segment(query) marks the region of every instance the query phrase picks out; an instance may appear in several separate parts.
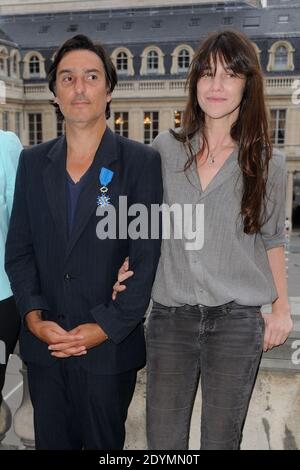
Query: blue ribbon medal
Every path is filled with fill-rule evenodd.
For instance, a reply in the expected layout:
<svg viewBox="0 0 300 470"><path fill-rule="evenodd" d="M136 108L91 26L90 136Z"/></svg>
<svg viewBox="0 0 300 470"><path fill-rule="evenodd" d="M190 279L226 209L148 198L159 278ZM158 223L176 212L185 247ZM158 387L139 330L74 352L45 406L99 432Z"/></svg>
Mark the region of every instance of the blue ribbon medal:
<svg viewBox="0 0 300 470"><path fill-rule="evenodd" d="M97 196L97 205L103 207L108 206L110 203L110 198L108 194L107 193L108 189L107 185L108 186L112 180L114 172L104 167L102 167L99 174L100 190L101 194Z"/></svg>

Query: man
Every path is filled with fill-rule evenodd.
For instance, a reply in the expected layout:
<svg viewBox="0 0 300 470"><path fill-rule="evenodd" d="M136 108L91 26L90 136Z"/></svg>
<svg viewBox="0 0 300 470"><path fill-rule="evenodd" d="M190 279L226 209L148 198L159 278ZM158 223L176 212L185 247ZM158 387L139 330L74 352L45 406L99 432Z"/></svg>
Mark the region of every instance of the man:
<svg viewBox="0 0 300 470"><path fill-rule="evenodd" d="M34 423L37 449L122 449L124 442L127 411L134 391L137 370L145 364L143 321L160 252L159 239L100 238L96 235L97 217L97 205L113 206L118 214L119 196L127 196L128 204L142 203L150 210L151 204L160 204L162 195L160 157L153 149L113 134L106 126L112 92L117 80L114 66L102 47L94 44L86 36L78 35L65 42L58 51L49 72L49 85L65 121L65 136L23 151L17 175L14 203L7 243L6 268L23 320L21 336L21 353L28 366L29 387L34 410ZM135 273L126 290L116 301L111 300L112 288L125 256L130 256L130 267Z"/></svg>

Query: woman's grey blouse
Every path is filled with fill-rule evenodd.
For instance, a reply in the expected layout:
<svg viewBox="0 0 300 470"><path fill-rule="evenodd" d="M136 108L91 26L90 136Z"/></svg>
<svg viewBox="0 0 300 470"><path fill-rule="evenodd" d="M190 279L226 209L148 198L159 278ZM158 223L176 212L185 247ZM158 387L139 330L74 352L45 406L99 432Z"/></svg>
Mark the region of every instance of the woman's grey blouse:
<svg viewBox="0 0 300 470"><path fill-rule="evenodd" d="M237 160L237 151L233 152L204 191L202 190L195 163L186 172L182 171L187 158L184 146L167 131L160 134L153 143L153 147L161 154L164 186L164 202L167 206L163 216L164 238L162 242L162 251L152 292L153 300L167 306L179 306L184 304L214 306L234 301L242 305L260 305L272 302L278 298L266 251L285 244L285 196L286 176L284 155L275 150L269 165L269 175L267 185L266 220L259 233L254 235L244 234L240 210L242 190L242 176ZM193 148L197 154L199 148L199 140L196 135L192 142ZM168 236L168 220L170 225L170 236Z"/></svg>

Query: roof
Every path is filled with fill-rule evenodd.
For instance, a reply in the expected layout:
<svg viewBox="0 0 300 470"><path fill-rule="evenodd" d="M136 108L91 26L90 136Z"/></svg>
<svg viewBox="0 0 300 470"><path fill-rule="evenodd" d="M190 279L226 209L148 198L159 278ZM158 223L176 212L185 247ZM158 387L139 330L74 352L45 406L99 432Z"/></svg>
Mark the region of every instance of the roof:
<svg viewBox="0 0 300 470"><path fill-rule="evenodd" d="M40 48L56 47L68 38L78 33L88 34L93 40L98 40L108 45L163 43L171 41L198 41L210 31L227 27L235 28L243 31L251 37L269 37L300 36L300 6L288 9L284 8L256 9L252 7L242 6L233 8L225 7L196 5L196 6L166 8L128 10L127 15L123 10L49 14L8 16L3 16L0 20L0 26L4 32L20 44L23 49ZM288 21L279 22L279 16L289 16Z"/></svg>

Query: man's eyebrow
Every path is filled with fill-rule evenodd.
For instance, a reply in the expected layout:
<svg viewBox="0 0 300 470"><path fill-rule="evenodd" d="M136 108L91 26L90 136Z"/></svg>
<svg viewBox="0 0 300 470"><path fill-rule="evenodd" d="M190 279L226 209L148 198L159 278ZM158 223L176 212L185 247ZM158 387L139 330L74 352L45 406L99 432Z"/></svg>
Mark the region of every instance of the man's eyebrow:
<svg viewBox="0 0 300 470"><path fill-rule="evenodd" d="M73 73L79 70L75 68L67 68L59 71L58 74L59 75L66 73ZM83 71L85 73L90 73L94 72L100 73L101 71L102 70L95 68L91 68L93 69L84 69L79 71Z"/></svg>

